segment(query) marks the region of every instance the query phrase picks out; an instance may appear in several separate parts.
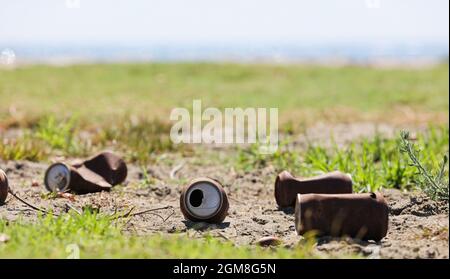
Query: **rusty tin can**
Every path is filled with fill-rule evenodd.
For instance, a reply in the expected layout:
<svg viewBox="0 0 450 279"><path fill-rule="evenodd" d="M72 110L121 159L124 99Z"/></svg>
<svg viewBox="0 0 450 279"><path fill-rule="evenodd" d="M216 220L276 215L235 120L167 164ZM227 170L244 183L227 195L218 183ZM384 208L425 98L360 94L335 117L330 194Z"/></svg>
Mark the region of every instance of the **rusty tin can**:
<svg viewBox="0 0 450 279"><path fill-rule="evenodd" d="M351 194L298 194L296 201L295 214L295 227L298 234L302 235L308 232L313 232L319 235L338 236L348 236L359 239L379 241L386 236L388 228L388 206L381 193L375 193Z"/></svg>
<svg viewBox="0 0 450 279"><path fill-rule="evenodd" d="M0 170L0 205L1 205L5 202L8 195L9 186L8 183L8 179L5 172L1 169Z"/></svg>
<svg viewBox="0 0 450 279"><path fill-rule="evenodd" d="M336 171L313 177L305 178L297 178L295 177L287 171L283 171L277 175L276 179L274 192L276 201L279 207L294 207L297 194L307 194L312 193L329 194L352 193L352 180L351 175Z"/></svg>
<svg viewBox="0 0 450 279"><path fill-rule="evenodd" d="M62 162L52 164L46 171L44 179L44 183L47 190L54 192L62 192L71 191L80 194L111 190L112 187L121 183L126 179L127 173L127 167L122 158L110 152L103 152L81 163L69 165L69 164Z"/></svg>
<svg viewBox="0 0 450 279"><path fill-rule="evenodd" d="M205 178L203 177L192 180L182 191L180 198L180 209L186 219L197 222L220 223L224 220L228 212L229 204L227 196L221 184L217 181L210 178Z"/></svg>

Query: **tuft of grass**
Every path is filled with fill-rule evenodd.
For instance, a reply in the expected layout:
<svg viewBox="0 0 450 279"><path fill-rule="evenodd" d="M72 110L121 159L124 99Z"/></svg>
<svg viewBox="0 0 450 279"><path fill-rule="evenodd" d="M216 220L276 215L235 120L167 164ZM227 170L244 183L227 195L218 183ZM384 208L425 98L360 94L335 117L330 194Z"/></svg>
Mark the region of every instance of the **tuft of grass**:
<svg viewBox="0 0 450 279"><path fill-rule="evenodd" d="M111 125L100 130L98 134L94 138L93 143L105 146L114 145L125 153L129 161L140 163L143 166L153 159L153 155L167 151L176 151L180 150L181 146L177 146L173 144L169 137L171 127L169 123L166 123L159 120L135 119L126 119L128 120L117 121L115 125Z"/></svg>
<svg viewBox="0 0 450 279"><path fill-rule="evenodd" d="M46 116L38 121L34 127L24 130L24 133L13 139L8 139L4 138L0 143L0 158L7 160L18 160L22 159L36 161L45 159L50 155L79 156L86 156L98 150L108 148L112 148L123 153L129 162L135 162L144 165L155 159L155 156L163 152L188 151L183 145L174 145L170 139L170 130L171 126L167 123L156 120L122 118L110 126L102 125L90 130L83 126L73 117L66 119L57 119L52 116Z"/></svg>
<svg viewBox="0 0 450 279"><path fill-rule="evenodd" d="M75 118L70 118L67 120L58 120L52 116L47 116L42 118L33 126L28 129L24 129L20 135L12 138L3 138L0 142L0 158L7 160L22 160L39 161L47 158L56 152L61 152L66 156L85 156L91 152L91 145L89 140L81 140L80 136L80 129Z"/></svg>
<svg viewBox="0 0 450 279"><path fill-rule="evenodd" d="M400 151L408 155L410 162L410 166L413 166L417 171L415 176L418 187L426 193L431 198L435 200L447 200L448 202L449 196L448 166L448 153L443 155L440 164L435 171L430 170L422 160L420 155L424 152L416 147L410 140L410 135L408 131L402 131L400 137Z"/></svg>
<svg viewBox="0 0 450 279"><path fill-rule="evenodd" d="M48 152L45 145L41 142L34 139L28 133L18 138L12 139L4 139L0 140L0 158L7 160L20 160L39 161L47 158Z"/></svg>
<svg viewBox="0 0 450 279"><path fill-rule="evenodd" d="M72 252L78 249L80 258L305 258L318 257L313 251L314 240L303 241L300 245L291 249L279 248L268 249L251 246L235 246L232 242L219 240L207 234L203 238L193 240L184 235L166 235L158 234L150 236L132 236L122 233L126 220L116 222L109 217L95 212L85 211L81 216L72 212L56 217L51 215L39 216L35 222L27 223L20 219L14 222L9 222L5 220L0 220L0 232L9 236L9 241L0 244L0 258L62 258L73 257Z"/></svg>
<svg viewBox="0 0 450 279"><path fill-rule="evenodd" d="M80 140L77 136L78 132L78 127L76 118L72 117L66 120L62 120L58 121L54 116L48 116L41 119L33 132L35 138L44 142L53 150L58 150L62 151L67 155L84 155L89 153L89 144Z"/></svg>
<svg viewBox="0 0 450 279"><path fill-rule="evenodd" d="M298 176L309 176L324 172L328 172L336 170L352 174L355 192L375 191L382 188L394 188L399 189L408 188L416 183L415 169L399 151L400 142L394 138L384 138L379 134L369 139L365 138L360 141L355 141L342 148L334 144L329 148L311 144L303 152L291 150L287 142L281 144L277 152L269 155L260 154L256 145L240 150L237 161L237 165L240 170L249 171L271 165L277 171L287 170ZM426 158L426 164L435 165L440 159L437 155L448 151L448 127L442 127L436 128L431 126L426 133L418 135L417 141L423 143L425 153L430 155Z"/></svg>
<svg viewBox="0 0 450 279"><path fill-rule="evenodd" d="M275 153L271 154L262 154L260 151L260 143L251 144L248 148L240 148L238 151L238 155L236 163L237 168L246 172L252 171L252 170L269 166L269 165L274 166L277 171L280 171L284 169L295 168L299 168L302 162L298 153L294 151L290 150L289 139L279 143L279 147Z"/></svg>

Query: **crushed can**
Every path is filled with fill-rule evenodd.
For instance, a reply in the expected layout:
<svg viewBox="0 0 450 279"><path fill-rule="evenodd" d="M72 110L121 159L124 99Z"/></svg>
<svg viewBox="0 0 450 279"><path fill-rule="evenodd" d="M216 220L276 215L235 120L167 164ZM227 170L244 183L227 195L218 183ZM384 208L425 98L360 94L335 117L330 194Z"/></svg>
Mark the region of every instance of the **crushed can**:
<svg viewBox="0 0 450 279"><path fill-rule="evenodd" d="M83 162L69 165L69 164L62 162L58 162L51 165L45 173L44 182L46 189L52 192L65 192L69 191L81 194L110 190L112 187L121 183L126 179L127 173L127 167L123 159L119 156L111 152L103 152Z"/></svg>

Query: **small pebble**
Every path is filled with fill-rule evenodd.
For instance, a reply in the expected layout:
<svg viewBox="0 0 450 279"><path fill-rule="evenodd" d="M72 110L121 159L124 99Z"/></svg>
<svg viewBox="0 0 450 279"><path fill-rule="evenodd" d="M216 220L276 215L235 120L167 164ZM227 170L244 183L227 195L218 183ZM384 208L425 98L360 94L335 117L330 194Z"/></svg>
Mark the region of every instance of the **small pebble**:
<svg viewBox="0 0 450 279"><path fill-rule="evenodd" d="M8 242L10 238L9 237L9 236L3 233L1 233L0 236L0 243L4 243Z"/></svg>
<svg viewBox="0 0 450 279"><path fill-rule="evenodd" d="M268 237L264 237L258 240L257 243L258 245L263 247L274 246L278 246L283 243L282 242L278 237L272 236L266 236Z"/></svg>

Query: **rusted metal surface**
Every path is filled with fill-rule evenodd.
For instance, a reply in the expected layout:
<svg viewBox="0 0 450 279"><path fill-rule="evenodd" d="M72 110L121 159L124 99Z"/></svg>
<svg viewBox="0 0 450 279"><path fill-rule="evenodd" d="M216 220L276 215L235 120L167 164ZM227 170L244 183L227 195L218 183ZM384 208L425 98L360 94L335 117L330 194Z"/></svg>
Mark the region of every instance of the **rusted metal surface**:
<svg viewBox="0 0 450 279"><path fill-rule="evenodd" d="M277 177L275 183L275 198L279 207L291 207L295 205L297 194L306 194L310 193L329 194L352 193L352 180L350 175L337 171L332 172L318 176L307 178L297 178L295 177L287 171L282 171Z"/></svg>
<svg viewBox="0 0 450 279"><path fill-rule="evenodd" d="M127 167L123 159L114 153L108 152L103 152L83 162L71 165L64 163L57 163L53 164L47 169L44 180L46 187L49 191L71 191L80 194L90 193L110 190L112 187L121 183L126 179L127 173Z"/></svg>
<svg viewBox="0 0 450 279"><path fill-rule="evenodd" d="M180 209L186 219L196 222L221 223L228 214L229 204L227 196L222 186L218 181L209 178L201 177L193 180L183 189L180 198Z"/></svg>
<svg viewBox="0 0 450 279"><path fill-rule="evenodd" d="M319 235L338 236L347 236L367 240L380 240L386 236L388 228L388 207L381 193L375 193L351 194L299 194L296 199L295 216L295 227L298 234L302 235L308 232L314 232Z"/></svg>
<svg viewBox="0 0 450 279"><path fill-rule="evenodd" d="M0 171L0 205L4 204L8 194L8 187L9 189L8 180L6 174L1 168Z"/></svg>

